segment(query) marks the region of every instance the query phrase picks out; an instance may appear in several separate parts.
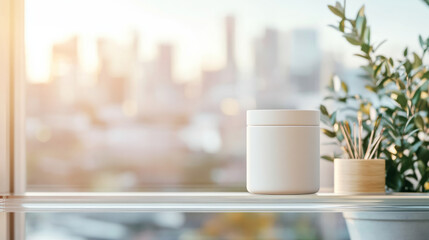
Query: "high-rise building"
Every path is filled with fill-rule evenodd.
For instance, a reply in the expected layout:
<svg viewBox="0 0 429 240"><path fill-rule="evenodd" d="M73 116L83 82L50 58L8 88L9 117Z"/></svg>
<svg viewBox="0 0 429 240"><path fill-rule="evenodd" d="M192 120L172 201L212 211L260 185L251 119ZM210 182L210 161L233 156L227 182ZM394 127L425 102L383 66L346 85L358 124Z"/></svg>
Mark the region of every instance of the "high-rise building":
<svg viewBox="0 0 429 240"><path fill-rule="evenodd" d="M235 26L236 24L235 17L230 15L225 18L226 40L226 65L225 67L227 80L234 80L236 77L237 68L236 63L235 53L236 49L235 44Z"/></svg>
<svg viewBox="0 0 429 240"><path fill-rule="evenodd" d="M69 104L73 104L76 99L77 89L77 81L79 64L78 61L78 36L74 36L69 39L63 42L57 43L53 45L52 50L51 64L50 81L56 86L58 93L58 98L61 103L66 105Z"/></svg>
<svg viewBox="0 0 429 240"><path fill-rule="evenodd" d="M130 53L129 65L128 70L129 68L129 80L126 87L126 94L127 102L131 105L135 104L137 110L135 115L142 110L142 106L146 100L146 85L145 87L146 82L143 63L140 57L140 37L139 33L135 31L132 35L131 44L129 49Z"/></svg>
<svg viewBox="0 0 429 240"><path fill-rule="evenodd" d="M318 34L316 30L310 29L298 29L292 32L291 37L290 58L289 62L290 70L290 80L300 92L318 92L320 89L320 75L321 53L318 40Z"/></svg>
<svg viewBox="0 0 429 240"><path fill-rule="evenodd" d="M159 83L168 84L172 84L173 80L173 48L171 45L167 44L160 44L158 47L157 69L157 77L159 81Z"/></svg>
<svg viewBox="0 0 429 240"><path fill-rule="evenodd" d="M285 66L280 66L280 47L279 34L277 30L269 28L267 28L261 38L257 38L254 43L254 73L257 80L257 85L258 89L264 89L272 87L279 87L279 85L285 85L286 80L286 76L280 73L286 72Z"/></svg>
<svg viewBox="0 0 429 240"><path fill-rule="evenodd" d="M98 72L98 83L100 87L101 92L103 92L103 101L116 104L121 104L125 100L126 82L128 78L122 70L121 66L122 65L118 63L123 59L118 56L118 52L121 52L121 49L113 42L102 38L97 40L98 63L99 67Z"/></svg>
<svg viewBox="0 0 429 240"><path fill-rule="evenodd" d="M153 63L147 63L145 68L145 78L147 78L146 93L150 100L149 105L146 106L147 112L156 111L160 114L176 114L176 113L184 110L184 92L183 85L178 84L177 79L174 75L174 45L168 43L158 44L158 53Z"/></svg>

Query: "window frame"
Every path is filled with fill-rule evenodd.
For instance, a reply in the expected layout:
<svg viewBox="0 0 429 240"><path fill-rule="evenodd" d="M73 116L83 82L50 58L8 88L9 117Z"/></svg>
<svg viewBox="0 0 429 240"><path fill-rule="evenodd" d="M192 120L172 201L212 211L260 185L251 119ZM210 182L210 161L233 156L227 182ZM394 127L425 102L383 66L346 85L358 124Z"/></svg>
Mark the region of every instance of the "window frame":
<svg viewBox="0 0 429 240"><path fill-rule="evenodd" d="M12 155L11 160L13 161L12 176L12 190L15 195L20 195L26 193L26 155L25 126L26 79L25 74L25 56L24 19L24 0L10 0L12 8L11 25L11 73L11 121L12 126L10 135L11 149Z"/></svg>
<svg viewBox="0 0 429 240"><path fill-rule="evenodd" d="M0 194L6 194L10 193L10 154L10 146L9 141L10 131L10 113L9 115L10 107L9 91L10 87L10 56L9 51L10 41L10 1L4 0L0 0Z"/></svg>
<svg viewBox="0 0 429 240"><path fill-rule="evenodd" d="M10 2L6 0L0 0L0 195L10 194L10 177L11 179L10 170L10 154L9 135L10 137L9 128L9 114L10 106L9 102L10 77L9 73L10 69L9 59L10 29L11 24L10 21ZM2 212L0 214L0 239L11 239L10 222L9 214Z"/></svg>
<svg viewBox="0 0 429 240"><path fill-rule="evenodd" d="M0 134L0 181L5 183L0 184L0 194L11 194L20 195L25 193L26 189L26 173L25 150L25 65L24 42L24 0L0 0Z"/></svg>
<svg viewBox="0 0 429 240"><path fill-rule="evenodd" d="M25 195L26 187L25 135L25 65L24 42L24 0L0 0L0 195ZM3 213L0 213L0 239L12 239L16 240L25 239L25 213Z"/></svg>

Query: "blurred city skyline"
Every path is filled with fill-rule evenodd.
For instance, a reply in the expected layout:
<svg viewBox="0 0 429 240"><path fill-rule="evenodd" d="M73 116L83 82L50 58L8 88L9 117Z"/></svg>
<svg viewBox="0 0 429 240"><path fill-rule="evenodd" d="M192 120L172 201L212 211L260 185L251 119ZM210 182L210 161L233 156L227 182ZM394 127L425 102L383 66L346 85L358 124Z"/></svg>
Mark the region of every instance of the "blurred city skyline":
<svg viewBox="0 0 429 240"><path fill-rule="evenodd" d="M28 77L26 119L28 186L31 191L137 191L141 190L172 191L245 191L246 134L245 113L248 109L263 108L316 109L321 101L323 88L333 74L337 74L349 84L351 93L359 93L364 88L357 69L348 63L361 60L351 55L356 51L334 30L326 26L337 20L322 1L307 5L300 2L278 2L205 1L72 1L26 0L26 51ZM412 45L424 23L415 20L415 14L405 21L402 15L380 20L380 16L402 12L403 2L391 1L392 12L386 12L379 6L368 7L370 17L373 34L388 38L390 47ZM331 185L332 175L322 167L322 187ZM397 21L414 22L412 26L396 25ZM410 6L410 12L421 4L417 1ZM351 9L357 8L362 4L354 2ZM322 151L334 151L323 146ZM405 26L408 33L401 32Z"/></svg>
<svg viewBox="0 0 429 240"><path fill-rule="evenodd" d="M253 59L253 72L244 76L238 67L235 51L237 45L236 34L237 28L235 16L230 15L223 18L223 52L226 58L223 66L213 70L201 69L201 78L198 84L189 81L179 82L173 72L175 64L175 46L164 43L157 45L154 59L144 61L140 57L140 36L136 31L132 35L132 41L125 45L118 44L114 39L100 38L96 41L98 68L96 74L86 73L81 63L78 35L54 44L51 50L49 81L40 83L29 82L27 86L28 99L27 112L27 146L30 169L29 186L39 188L54 179L35 177L39 171L54 174L60 179L66 176L80 176L81 182L74 180L62 180L63 187L88 187L100 190L104 188L138 188L142 187L159 188L172 187L176 189L206 186L237 189L244 183L245 134L244 115L246 109L272 107L289 108L316 107L322 83L328 79L331 72L343 69L333 57L323 53L319 47L318 32L312 29L298 29L288 33L287 39L275 29L268 28L255 39L252 47ZM127 186L117 186L110 181L124 175ZM115 171L122 168L119 172L107 177L99 173ZM307 100L297 102L298 95L308 94ZM82 82L93 77L93 86ZM189 160L199 167L189 169ZM66 173L57 172L53 169L64 169ZM53 188L62 181L55 181ZM149 172L158 174L148 177ZM108 186L99 186L100 182Z"/></svg>
<svg viewBox="0 0 429 240"><path fill-rule="evenodd" d="M78 37L80 51L79 56L84 71L95 74L99 66L96 43L98 38L111 38L120 45L126 45L133 41L133 33L139 34L141 60L147 61L156 57L157 44L170 44L175 48L176 64L173 73L178 81L198 81L201 77L201 69L210 70L218 69L225 65L226 57L223 50L225 46L223 40L225 36L222 26L223 16L234 16L237 25L236 38L238 43L235 52L237 60L237 66L244 75L253 71L252 48L255 39L264 33L265 29L275 29L281 35L286 35L296 29L311 29L316 31L320 39L318 43L321 51L333 53L348 68L356 67L361 61L350 56L357 50L345 43L338 33L326 26L335 23L336 19L328 10L326 5L334 3L329 1L317 1L304 3L297 1L274 1L268 2L254 1L250 3L241 1L164 1L72 1L28 0L26 4L26 43L28 80L32 82L45 82L49 80L51 55L50 49L54 44L65 41L74 36ZM421 1L412 1L406 2L395 0L388 3L367 1L347 3L348 12L353 15L356 9L362 4L366 4L374 39L380 41L389 39L382 51L398 56L394 49L405 46L405 41L412 49L417 47L417 34L424 34L425 24L426 8L422 8ZM405 7L415 14L400 14ZM390 31L393 27L398 30Z"/></svg>

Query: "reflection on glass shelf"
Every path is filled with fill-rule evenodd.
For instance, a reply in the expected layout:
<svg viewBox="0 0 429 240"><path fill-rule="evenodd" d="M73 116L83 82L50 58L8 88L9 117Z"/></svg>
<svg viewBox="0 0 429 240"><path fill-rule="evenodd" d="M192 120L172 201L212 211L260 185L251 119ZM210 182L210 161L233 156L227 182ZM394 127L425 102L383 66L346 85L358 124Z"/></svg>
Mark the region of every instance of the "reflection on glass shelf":
<svg viewBox="0 0 429 240"><path fill-rule="evenodd" d="M154 239L158 240L171 239L189 240L222 239L228 240L253 239L348 239L348 235L344 221L340 213L198 213L165 212L161 213L32 213L26 214L26 240L49 240L53 239L72 240L91 240L95 239L100 240L121 239L144 240Z"/></svg>
<svg viewBox="0 0 429 240"><path fill-rule="evenodd" d="M17 215L26 215L26 239L66 239L98 240L107 239L244 239L349 239L341 212L357 217L369 214L373 217L389 214L386 223L401 216L402 222L413 225L414 218L419 221L426 220L429 213L429 194L414 194L358 195L338 195L326 193L303 195L255 195L247 193L207 193L61 193L31 193L21 196L3 196L0 202L0 214L10 216ZM402 233L407 235L410 231Z"/></svg>
<svg viewBox="0 0 429 240"><path fill-rule="evenodd" d="M47 193L41 193L27 194L23 196L5 196L2 203L0 201L0 211L13 212L78 212L82 211L89 212L168 212L174 211L181 212L307 212L343 212L347 211L394 212L429 212L429 196L425 194L399 194L377 195L345 195L325 194L293 195L255 195L247 193L222 193L217 193L109 193L98 194L94 193L65 193L61 194Z"/></svg>

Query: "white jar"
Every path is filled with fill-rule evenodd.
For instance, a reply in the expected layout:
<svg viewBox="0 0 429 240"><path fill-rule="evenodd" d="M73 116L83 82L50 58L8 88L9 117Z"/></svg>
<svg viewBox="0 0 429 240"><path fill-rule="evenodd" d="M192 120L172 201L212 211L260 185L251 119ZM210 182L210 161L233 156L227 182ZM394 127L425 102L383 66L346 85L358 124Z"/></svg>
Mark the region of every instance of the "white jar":
<svg viewBox="0 0 429 240"><path fill-rule="evenodd" d="M315 110L249 110L247 113L247 190L252 193L261 194L308 194L317 192L319 189L320 134L319 123L319 111Z"/></svg>

